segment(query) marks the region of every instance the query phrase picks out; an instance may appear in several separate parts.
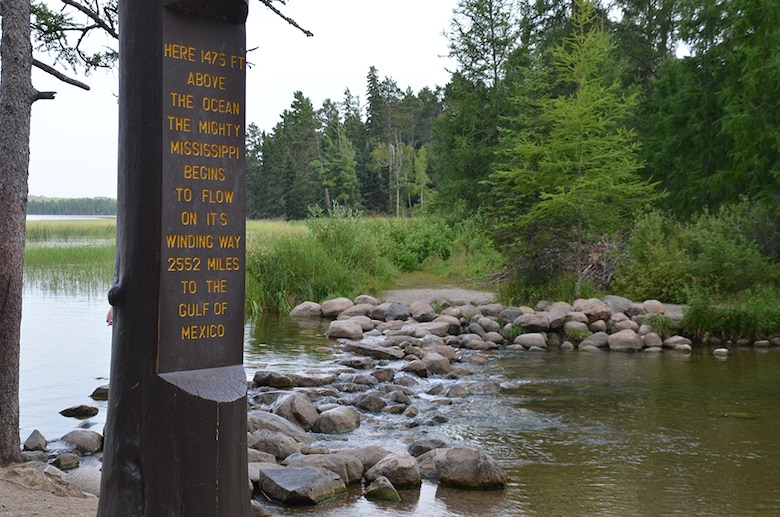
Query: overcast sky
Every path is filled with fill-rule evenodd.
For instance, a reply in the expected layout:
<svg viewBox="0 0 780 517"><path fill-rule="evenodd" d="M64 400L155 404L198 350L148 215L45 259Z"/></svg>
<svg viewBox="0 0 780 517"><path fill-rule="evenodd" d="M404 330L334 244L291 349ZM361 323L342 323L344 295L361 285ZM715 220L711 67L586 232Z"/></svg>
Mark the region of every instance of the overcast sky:
<svg viewBox="0 0 780 517"><path fill-rule="evenodd" d="M443 33L447 29L457 0L289 0L284 12L315 35L308 38L257 2L251 2L247 31L247 49L257 48L246 59L255 65L247 72L246 120L270 131L283 111L291 106L295 90L301 90L318 109L326 98L341 102L346 87L365 104L366 76L371 65L378 69L380 78L391 76L402 90L410 87L416 92L426 86L443 86L450 80L447 70L454 67L447 58L448 42ZM34 86L40 91L53 90L58 92L55 101L39 101L33 104L29 194L50 197L116 197L117 97L117 72L97 73L83 79L93 89L84 91L60 82L35 69L33 75Z"/></svg>

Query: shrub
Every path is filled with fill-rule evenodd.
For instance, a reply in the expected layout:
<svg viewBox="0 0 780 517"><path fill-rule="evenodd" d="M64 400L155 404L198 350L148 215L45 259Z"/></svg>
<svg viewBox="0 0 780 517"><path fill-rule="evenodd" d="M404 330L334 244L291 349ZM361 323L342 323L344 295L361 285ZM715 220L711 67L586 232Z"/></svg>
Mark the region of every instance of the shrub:
<svg viewBox="0 0 780 517"><path fill-rule="evenodd" d="M635 299L657 299L673 303L690 303L688 293L706 291L709 298L720 299L731 296L750 286L777 284L777 268L762 255L757 245L746 237L742 230L742 222L728 207L724 207L717 214L703 213L687 224L682 224L659 212L651 212L638 218L628 241L628 259L618 268L615 290Z"/></svg>

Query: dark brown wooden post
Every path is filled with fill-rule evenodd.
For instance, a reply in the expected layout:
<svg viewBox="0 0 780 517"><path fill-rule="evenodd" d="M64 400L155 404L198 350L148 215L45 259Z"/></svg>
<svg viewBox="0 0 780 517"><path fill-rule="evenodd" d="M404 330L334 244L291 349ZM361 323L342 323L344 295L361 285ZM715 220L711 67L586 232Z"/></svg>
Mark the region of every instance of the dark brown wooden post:
<svg viewBox="0 0 780 517"><path fill-rule="evenodd" d="M108 296L114 313L109 403L105 434L99 516L248 516L250 512L246 454L246 379L243 367L245 228L245 40L246 0L136 0L119 3L120 18L119 145L117 249L114 284Z"/></svg>

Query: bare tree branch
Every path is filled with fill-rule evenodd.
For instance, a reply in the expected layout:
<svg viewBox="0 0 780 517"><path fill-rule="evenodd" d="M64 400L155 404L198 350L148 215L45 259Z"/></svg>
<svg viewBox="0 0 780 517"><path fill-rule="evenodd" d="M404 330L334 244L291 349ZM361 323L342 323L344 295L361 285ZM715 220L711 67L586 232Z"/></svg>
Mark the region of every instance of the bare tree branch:
<svg viewBox="0 0 780 517"><path fill-rule="evenodd" d="M272 5L273 0L259 0L261 3L271 10L280 17L296 28L302 32L308 37L312 37L315 35L311 32L303 28L294 20L286 16ZM284 4L284 0L280 3Z"/></svg>
<svg viewBox="0 0 780 517"><path fill-rule="evenodd" d="M69 77L52 67L33 58L33 65L49 74L66 83L76 86L85 90L90 90L90 86L77 80ZM53 93L51 97L37 97L40 98L53 98Z"/></svg>
<svg viewBox="0 0 780 517"><path fill-rule="evenodd" d="M64 4L71 6L76 9L85 14L101 28L114 38L118 39L119 36L115 29L110 25L96 12L86 6L79 3L73 0L61 0Z"/></svg>

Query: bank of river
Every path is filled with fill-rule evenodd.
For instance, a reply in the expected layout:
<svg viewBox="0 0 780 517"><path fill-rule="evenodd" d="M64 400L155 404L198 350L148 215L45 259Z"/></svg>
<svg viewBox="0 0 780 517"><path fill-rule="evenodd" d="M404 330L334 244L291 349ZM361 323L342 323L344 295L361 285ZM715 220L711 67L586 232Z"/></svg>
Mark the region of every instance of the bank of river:
<svg viewBox="0 0 780 517"><path fill-rule="evenodd" d="M470 379L501 379L505 389L494 395L469 395L443 410L450 420L435 426L422 426L412 430L392 425L391 416L366 416L354 440L397 447L403 444L402 436L440 438L450 444L478 447L497 459L509 474L509 487L499 492L464 492L441 488L427 481L420 490L404 492L405 501L399 505L369 503L354 489L346 499L312 509L279 512L285 514L339 517L370 515L432 516L599 515L770 515L780 513L780 486L776 481L780 459L780 349L740 349L723 361L698 348L691 355L563 352L554 348L540 354L505 350L493 353L488 363L475 369ZM102 411L92 420L94 430L102 432L105 405L90 400L87 395L108 376L111 334L104 321L107 305L103 296L25 292L21 381L22 438L37 427L51 440L74 428L79 423L56 414L61 408L85 402L98 406ZM327 343L318 321L304 328L283 318L267 317L248 326L245 350L248 378L263 364L285 372L332 364L335 354L316 350Z"/></svg>

